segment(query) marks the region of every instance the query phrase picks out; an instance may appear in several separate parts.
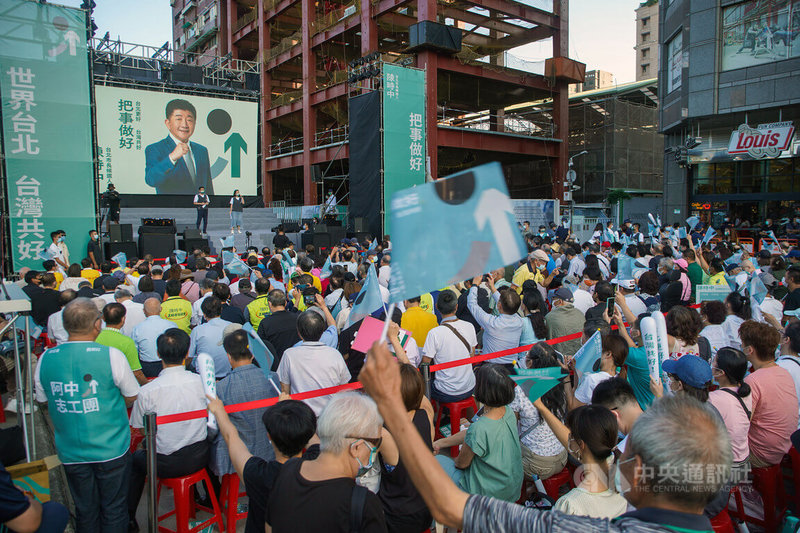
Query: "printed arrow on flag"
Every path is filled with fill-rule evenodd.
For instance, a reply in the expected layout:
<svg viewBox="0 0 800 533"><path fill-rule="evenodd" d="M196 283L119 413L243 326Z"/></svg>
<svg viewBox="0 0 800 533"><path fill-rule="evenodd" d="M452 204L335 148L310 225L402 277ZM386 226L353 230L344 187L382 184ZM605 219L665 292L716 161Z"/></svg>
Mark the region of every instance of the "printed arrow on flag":
<svg viewBox="0 0 800 533"><path fill-rule="evenodd" d="M247 154L247 144L239 133L233 132L224 143L224 151L227 152L230 148L231 154L231 178L237 178L241 177L241 151Z"/></svg>
<svg viewBox="0 0 800 533"><path fill-rule="evenodd" d="M513 215L513 206L508 196L497 189L493 188L484 191L481 195L474 216L478 229L483 230L487 223L491 225L492 232L504 264L511 264L520 259L521 255L516 243L514 229L509 220L509 215Z"/></svg>

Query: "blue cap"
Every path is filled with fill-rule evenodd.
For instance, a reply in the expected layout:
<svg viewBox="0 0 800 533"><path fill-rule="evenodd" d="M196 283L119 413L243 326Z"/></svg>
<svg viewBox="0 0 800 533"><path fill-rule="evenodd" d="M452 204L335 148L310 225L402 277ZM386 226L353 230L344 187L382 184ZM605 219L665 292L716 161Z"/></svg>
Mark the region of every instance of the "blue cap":
<svg viewBox="0 0 800 533"><path fill-rule="evenodd" d="M690 386L702 389L708 382L712 381L712 372L709 363L697 356L692 354L686 354L676 360L672 359L665 360L662 364L664 372L675 375L683 382Z"/></svg>

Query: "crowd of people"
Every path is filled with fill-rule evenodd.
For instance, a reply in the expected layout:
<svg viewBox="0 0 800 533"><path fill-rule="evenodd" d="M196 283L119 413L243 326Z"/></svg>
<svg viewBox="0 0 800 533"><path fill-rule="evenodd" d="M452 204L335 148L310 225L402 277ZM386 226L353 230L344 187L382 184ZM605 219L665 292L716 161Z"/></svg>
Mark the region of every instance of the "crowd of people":
<svg viewBox="0 0 800 533"><path fill-rule="evenodd" d="M224 475L238 474L249 498L245 531L379 531L422 533L435 521L468 532L577 530L596 531L712 530L711 520L725 510L732 485L756 501L759 493L747 490L753 470L780 465L792 446L799 446L800 378L800 249L770 249L751 254L734 241L704 238L703 227L665 226L651 239L627 221L618 229L606 224L584 243L575 239L564 225L522 230L530 253L518 263L388 306L392 276L390 237L368 241L346 240L329 250L299 249L280 231L270 249L225 250L216 258L208 248L195 250L181 263L177 257L131 259L126 266L86 257L82 264L47 260L40 271L21 272L34 319L54 345L39 357L35 374L36 398L47 405L75 507L78 531L134 531L147 471L145 449L131 449L131 432L141 432L146 411L165 416L207 409L217 421L213 429L201 418L159 425L156 440L158 477L181 477L206 469L211 485L195 495L201 504L219 496ZM642 323L663 312L669 353L652 376ZM527 371L556 368L561 378L540 397L529 397L515 378ZM375 343L368 354L353 347L360 329L368 315L389 322L387 344ZM202 353L214 360L217 399L208 400L196 363ZM542 495L539 483L568 470L572 487L551 500ZM294 401L290 396L359 381L365 389ZM279 396L275 406L227 414L224 406ZM440 406L471 399L476 402L461 420L450 420ZM432 372L428 398L420 366L464 362ZM706 298L709 284L728 287L724 300ZM586 351L599 334L598 355L585 370ZM471 357L503 351L514 353L471 365ZM221 259L225 252L243 261L244 271ZM256 362L255 351L269 356Z"/></svg>

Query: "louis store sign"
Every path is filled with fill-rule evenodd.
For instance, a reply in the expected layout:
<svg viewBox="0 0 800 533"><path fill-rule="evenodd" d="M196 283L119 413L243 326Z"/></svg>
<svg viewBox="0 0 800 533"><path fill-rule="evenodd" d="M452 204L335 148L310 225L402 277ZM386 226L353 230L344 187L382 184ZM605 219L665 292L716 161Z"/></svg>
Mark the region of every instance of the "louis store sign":
<svg viewBox="0 0 800 533"><path fill-rule="evenodd" d="M741 125L731 133L728 149L728 154L748 154L754 158L771 158L778 157L781 152L789 148L794 134L794 127L791 121L761 124L754 128L746 124Z"/></svg>

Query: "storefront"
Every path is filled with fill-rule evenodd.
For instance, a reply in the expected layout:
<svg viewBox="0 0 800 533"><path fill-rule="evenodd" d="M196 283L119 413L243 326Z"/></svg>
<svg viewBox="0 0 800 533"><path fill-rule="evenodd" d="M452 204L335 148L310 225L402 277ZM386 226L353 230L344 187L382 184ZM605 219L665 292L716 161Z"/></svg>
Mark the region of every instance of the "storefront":
<svg viewBox="0 0 800 533"><path fill-rule="evenodd" d="M716 128L704 131L700 128L702 140L698 147L688 151L689 205L690 214L699 216L703 222L719 227L727 215L736 224L756 224L769 217L777 221L790 217L800 209L800 143L794 134L794 121L785 121L760 123L756 125L735 124L728 128Z"/></svg>

